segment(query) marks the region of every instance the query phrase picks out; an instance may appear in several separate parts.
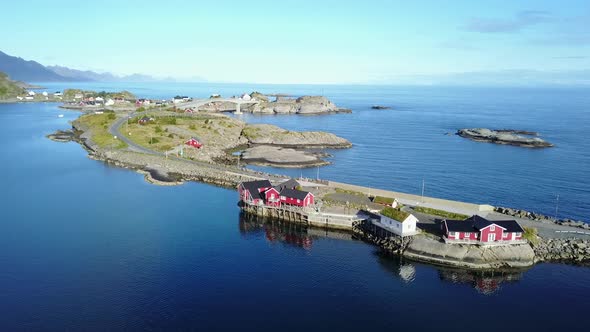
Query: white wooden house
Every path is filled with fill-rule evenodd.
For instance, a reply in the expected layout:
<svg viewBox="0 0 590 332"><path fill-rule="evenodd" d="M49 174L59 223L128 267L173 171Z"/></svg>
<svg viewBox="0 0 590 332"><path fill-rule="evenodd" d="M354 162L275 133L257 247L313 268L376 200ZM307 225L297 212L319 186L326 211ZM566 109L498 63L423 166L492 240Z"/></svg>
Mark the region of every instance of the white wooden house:
<svg viewBox="0 0 590 332"><path fill-rule="evenodd" d="M388 208L387 208L378 213L369 213L369 217L373 225L374 225L402 237L414 235L418 233L416 226L418 219L413 215L402 211L394 210L398 213L392 214L386 212Z"/></svg>

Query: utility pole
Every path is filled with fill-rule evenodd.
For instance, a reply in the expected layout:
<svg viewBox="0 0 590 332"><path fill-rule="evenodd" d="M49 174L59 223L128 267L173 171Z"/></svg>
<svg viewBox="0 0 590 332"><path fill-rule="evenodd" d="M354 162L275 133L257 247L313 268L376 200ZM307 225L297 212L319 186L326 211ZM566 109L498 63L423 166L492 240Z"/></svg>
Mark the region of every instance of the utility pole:
<svg viewBox="0 0 590 332"><path fill-rule="evenodd" d="M422 189L421 194L422 198L422 202L424 202L424 193L425 185L425 181L423 178L422 185Z"/></svg>
<svg viewBox="0 0 590 332"><path fill-rule="evenodd" d="M558 219L558 215L559 203L559 194L557 194L556 201L555 215L555 219Z"/></svg>
<svg viewBox="0 0 590 332"><path fill-rule="evenodd" d="M237 157L237 166L239 170L240 167L240 159L241 153L237 155L238 159Z"/></svg>

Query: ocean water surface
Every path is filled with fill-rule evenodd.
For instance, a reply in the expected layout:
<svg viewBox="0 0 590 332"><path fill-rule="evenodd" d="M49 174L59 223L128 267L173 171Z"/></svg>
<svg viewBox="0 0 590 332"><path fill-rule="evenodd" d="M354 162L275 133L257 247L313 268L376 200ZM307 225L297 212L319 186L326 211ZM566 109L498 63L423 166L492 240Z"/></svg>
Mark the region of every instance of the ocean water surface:
<svg viewBox="0 0 590 332"><path fill-rule="evenodd" d="M234 191L196 183L171 188L148 185L140 174L91 160L77 143L55 143L44 137L56 129L66 129L78 113L61 110L51 104L0 104L0 148L3 152L0 235L0 327L1 331L106 330L207 330L290 331L313 330L456 330L458 325L483 331L512 330L586 330L590 291L590 268L545 263L522 271L484 273L442 268L381 256L376 248L343 234L279 223L265 223L240 216ZM485 151L499 151L507 147L478 144L443 135L456 126L463 126L468 120L453 120L436 112L421 114L394 98L396 110L380 113L395 119L381 125L383 117L368 109L358 110L347 119L345 115L318 117L247 117L254 121L273 121L286 127L319 128L334 131L357 142L355 148L334 153L334 165L320 170L324 174L359 183L369 182L410 189L426 174L426 167L444 176L438 189L456 198L491 197L503 187L507 202L537 202L526 196L539 195L539 184L525 181L535 169L554 169L536 181L567 189L567 197L578 197L580 203L587 198L583 166L588 161L583 139L564 138L548 119L542 132L565 150L570 142L578 168L559 150L512 150L482 159ZM487 174L484 193L459 193L449 188L471 188L478 166L482 177ZM410 134L403 124L433 122L438 129ZM552 153L562 153L565 172L540 162ZM497 166L511 154L515 165L528 157L530 171ZM412 155L432 163L418 162L400 169L379 161L385 158L399 166ZM446 163L454 158L464 173L454 174L455 168L438 169L436 163ZM481 313L492 313L502 320L490 319L482 325ZM578 128L571 130L583 136L583 115L578 115ZM340 104L357 107L342 94ZM425 177L431 191L436 191L432 178ZM458 157L472 154L480 157L466 161ZM366 165L361 171L345 170L356 165ZM570 211L588 211L572 204ZM356 105L372 103L370 97ZM465 117L474 117L465 109ZM569 174L571 168L579 177Z"/></svg>
<svg viewBox="0 0 590 332"><path fill-rule="evenodd" d="M274 124L292 130L322 130L332 132L349 140L355 145L352 149L333 151L332 165L319 169L320 178L397 191L419 194L425 182L425 195L442 198L525 209L559 217L590 221L590 134L590 94L587 88L515 88L364 86L281 85L181 83L60 83L45 85L53 89L75 86L86 89L114 91L126 89L140 96L152 98L170 98L178 94L204 99L214 93L230 96L255 91L266 93L286 93L294 96L309 95L325 95L341 107L352 109L353 113L315 116L269 115L244 114L239 117L249 122ZM457 129L474 127L521 129L539 132L543 138L555 144L553 149L531 149L471 141L454 135ZM254 167L263 170L295 176L317 177L318 169L292 170ZM392 106L393 110L370 110L371 105Z"/></svg>

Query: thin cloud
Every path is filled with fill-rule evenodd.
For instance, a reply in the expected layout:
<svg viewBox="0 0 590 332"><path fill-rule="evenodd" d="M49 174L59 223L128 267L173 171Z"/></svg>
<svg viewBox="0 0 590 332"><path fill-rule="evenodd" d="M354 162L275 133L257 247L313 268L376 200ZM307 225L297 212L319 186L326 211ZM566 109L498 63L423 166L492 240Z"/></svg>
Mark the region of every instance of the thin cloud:
<svg viewBox="0 0 590 332"><path fill-rule="evenodd" d="M513 19L499 19L479 18L475 18L460 28L463 30L472 32L487 33L517 33L528 27L539 24L551 21L553 18L550 12L534 10L519 11Z"/></svg>
<svg viewBox="0 0 590 332"><path fill-rule="evenodd" d="M531 43L539 45L543 45L564 46L576 47L590 45L590 34L558 34L560 35L547 36L547 37L531 40Z"/></svg>
<svg viewBox="0 0 590 332"><path fill-rule="evenodd" d="M438 47L442 48L459 50L464 51L475 51L482 50L478 47L477 47L466 41L458 40L450 40L448 41L442 42L438 44Z"/></svg>

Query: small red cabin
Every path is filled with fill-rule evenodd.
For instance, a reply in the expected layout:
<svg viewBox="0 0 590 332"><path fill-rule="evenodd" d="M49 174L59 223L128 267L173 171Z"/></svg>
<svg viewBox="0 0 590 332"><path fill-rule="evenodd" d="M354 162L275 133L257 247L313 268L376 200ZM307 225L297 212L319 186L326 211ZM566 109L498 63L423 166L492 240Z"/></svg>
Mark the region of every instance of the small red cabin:
<svg viewBox="0 0 590 332"><path fill-rule="evenodd" d="M524 231L520 225L514 220L491 221L476 215L464 220L444 220L442 225L444 234L444 239L446 243L462 243L485 244L492 244L503 243L507 244L516 243L521 243L525 242L522 237Z"/></svg>
<svg viewBox="0 0 590 332"><path fill-rule="evenodd" d="M280 193L275 187L269 189L264 192L266 204L272 206L279 206L281 202L280 197Z"/></svg>
<svg viewBox="0 0 590 332"><path fill-rule="evenodd" d="M264 202L265 198L266 197L262 194L273 187L269 180L261 180L257 181L242 182L238 187L238 190L241 201L254 204L260 204Z"/></svg>
<svg viewBox="0 0 590 332"><path fill-rule="evenodd" d="M195 139L197 138L192 138L185 142L185 144L193 147L199 149L204 145L198 141L200 140Z"/></svg>
<svg viewBox="0 0 590 332"><path fill-rule="evenodd" d="M286 188L281 191L280 200L282 204L286 204L304 207L314 204L314 195L310 192L293 189Z"/></svg>

